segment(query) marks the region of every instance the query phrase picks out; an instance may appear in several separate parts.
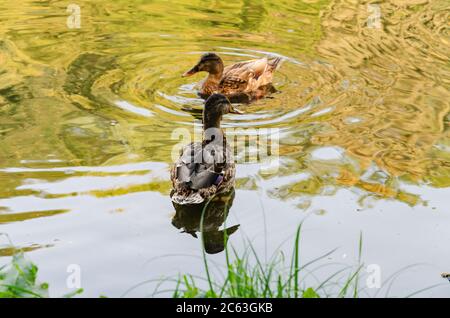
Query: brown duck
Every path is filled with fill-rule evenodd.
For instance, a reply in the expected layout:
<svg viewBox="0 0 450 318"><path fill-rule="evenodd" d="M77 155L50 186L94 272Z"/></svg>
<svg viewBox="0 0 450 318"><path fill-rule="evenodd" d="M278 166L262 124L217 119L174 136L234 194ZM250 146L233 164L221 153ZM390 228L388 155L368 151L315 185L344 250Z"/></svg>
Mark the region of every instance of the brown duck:
<svg viewBox="0 0 450 318"><path fill-rule="evenodd" d="M179 159L177 160L171 170L171 179L173 186L170 196L173 202L180 205L195 204L201 203L219 193L227 192L234 186L235 178L235 164L233 160L231 149L228 144L225 136L220 127L222 116L228 113L241 113L235 110L226 97L220 94L213 94L207 99L203 112L203 140L200 142L194 142L187 145L182 149Z"/></svg>
<svg viewBox="0 0 450 318"><path fill-rule="evenodd" d="M221 58L216 53L207 53L202 56L197 64L182 76L187 77L199 72L205 72L209 73L207 77L201 84L201 88L199 94L201 97L206 98L214 93L220 93L226 96L232 101L243 98L249 101L263 97L269 93L276 91L271 84L274 72L278 67L281 61L280 57L269 59L265 58L252 60L241 62L225 67Z"/></svg>

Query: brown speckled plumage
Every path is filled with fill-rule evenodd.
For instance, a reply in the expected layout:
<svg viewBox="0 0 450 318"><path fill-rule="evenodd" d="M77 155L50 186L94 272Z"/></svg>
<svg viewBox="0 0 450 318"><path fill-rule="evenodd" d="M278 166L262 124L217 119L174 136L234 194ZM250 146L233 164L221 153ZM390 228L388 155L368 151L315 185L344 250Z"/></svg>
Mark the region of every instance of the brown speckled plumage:
<svg viewBox="0 0 450 318"><path fill-rule="evenodd" d="M207 187L196 190L192 189L183 182L180 182L177 178L177 167L186 163L180 158L171 169L171 177L173 188L171 195L173 201L179 204L198 204L218 193L227 192L234 186L235 176L235 163L233 162L227 163L223 165L214 164L204 164L206 169L210 170L219 171L219 174L223 175L223 180L218 184L213 184ZM189 148L194 144L190 144L185 147Z"/></svg>
<svg viewBox="0 0 450 318"><path fill-rule="evenodd" d="M207 101L204 110L204 128L213 128L217 129L217 136L222 137L214 141L205 139L201 142L191 143L187 145L181 150L179 159L176 161L171 170L171 177L173 188L170 195L174 203L181 204L199 204L218 193L228 192L234 185L235 177L235 164L233 160L232 153L225 136L220 129L220 121L223 114L234 110L228 100L225 96L218 94L213 94ZM222 154L214 152L221 149Z"/></svg>
<svg viewBox="0 0 450 318"><path fill-rule="evenodd" d="M271 89L260 89L264 87L271 86L274 71L277 69L281 61L280 57L269 59L265 58L252 60L241 62L225 67L220 57L213 53L208 53L203 55L198 63L190 70L183 75L189 76L202 71L209 73L208 77L202 82L199 94L205 98L214 93L219 93L231 98L241 95L247 95L249 100L261 98L266 94L272 91Z"/></svg>

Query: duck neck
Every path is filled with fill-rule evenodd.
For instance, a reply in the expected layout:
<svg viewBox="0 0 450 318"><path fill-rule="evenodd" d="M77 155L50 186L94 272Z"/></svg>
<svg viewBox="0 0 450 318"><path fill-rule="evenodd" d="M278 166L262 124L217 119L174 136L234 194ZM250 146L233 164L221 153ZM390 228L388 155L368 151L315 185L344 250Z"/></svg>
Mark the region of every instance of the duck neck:
<svg viewBox="0 0 450 318"><path fill-rule="evenodd" d="M206 122L204 125L203 138L203 142L206 144L213 142L218 142L222 143L225 139L225 136L223 130L221 129L220 122L220 118L218 118L218 119Z"/></svg>
<svg viewBox="0 0 450 318"><path fill-rule="evenodd" d="M207 132L204 132L202 144L205 145L211 144L215 144L223 146L226 145L226 138L222 129L219 129L213 136Z"/></svg>
<svg viewBox="0 0 450 318"><path fill-rule="evenodd" d="M209 73L207 79L208 82L213 82L218 84L222 78L223 73L223 69L220 71L215 72L217 73Z"/></svg>
<svg viewBox="0 0 450 318"><path fill-rule="evenodd" d="M217 130L221 130L220 118L216 118L218 119L211 119L208 121L204 123L204 132L206 132L208 130L212 130L210 131Z"/></svg>
<svg viewBox="0 0 450 318"><path fill-rule="evenodd" d="M205 85L212 87L213 86L217 87L222 79L224 67L222 60L219 60L214 66L214 68L209 70L207 80L206 78Z"/></svg>

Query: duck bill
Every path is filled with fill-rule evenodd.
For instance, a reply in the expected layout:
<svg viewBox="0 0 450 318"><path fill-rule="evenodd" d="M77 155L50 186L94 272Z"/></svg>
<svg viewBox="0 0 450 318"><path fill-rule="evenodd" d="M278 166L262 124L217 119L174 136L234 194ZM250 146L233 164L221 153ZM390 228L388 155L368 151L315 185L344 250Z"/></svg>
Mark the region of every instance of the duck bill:
<svg viewBox="0 0 450 318"><path fill-rule="evenodd" d="M234 114L243 114L243 112L239 110L230 104L229 113Z"/></svg>
<svg viewBox="0 0 450 318"><path fill-rule="evenodd" d="M183 74L182 77L188 77L193 75L198 72L199 72L199 69L198 64L196 65L188 71Z"/></svg>

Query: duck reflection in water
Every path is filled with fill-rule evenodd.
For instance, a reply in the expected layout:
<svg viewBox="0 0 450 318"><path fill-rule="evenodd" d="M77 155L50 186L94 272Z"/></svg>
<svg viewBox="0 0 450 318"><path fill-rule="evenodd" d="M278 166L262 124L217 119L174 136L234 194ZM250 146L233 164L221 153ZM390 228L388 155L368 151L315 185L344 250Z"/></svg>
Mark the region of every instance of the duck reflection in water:
<svg viewBox="0 0 450 318"><path fill-rule="evenodd" d="M240 225L236 225L220 230L219 229L225 222L234 199L235 194L234 187L230 191L217 195L210 200L200 204L182 205L173 202L176 213L172 220L172 224L178 229L182 229L182 233L187 233L197 238L197 232L203 235L204 246L206 253L211 254L220 253L225 249L229 236L236 232ZM205 210L202 227L201 222L203 210Z"/></svg>

